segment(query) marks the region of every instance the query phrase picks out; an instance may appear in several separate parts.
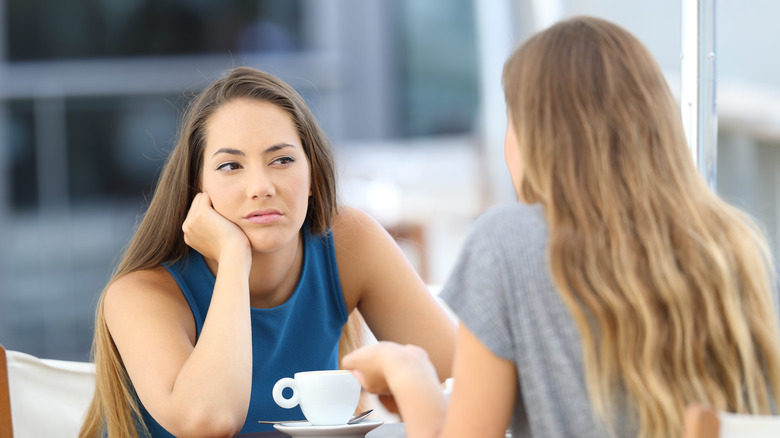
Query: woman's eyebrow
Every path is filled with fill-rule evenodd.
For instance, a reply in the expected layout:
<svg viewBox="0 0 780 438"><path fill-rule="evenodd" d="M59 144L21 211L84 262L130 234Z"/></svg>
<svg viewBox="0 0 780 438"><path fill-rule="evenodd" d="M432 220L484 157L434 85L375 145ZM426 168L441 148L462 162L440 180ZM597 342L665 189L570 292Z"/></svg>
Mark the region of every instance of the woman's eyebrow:
<svg viewBox="0 0 780 438"><path fill-rule="evenodd" d="M212 154L212 157L222 153L227 154L242 156L246 157L246 153L240 150L232 148L221 148ZM264 153L268 153L277 151L286 148L294 148L295 146L291 144L287 143L280 143L271 146L264 150Z"/></svg>
<svg viewBox="0 0 780 438"><path fill-rule="evenodd" d="M294 148L295 146L291 144L287 143L281 143L271 146L264 151L266 153L274 152L285 148Z"/></svg>
<svg viewBox="0 0 780 438"><path fill-rule="evenodd" d="M233 155L246 156L246 154L242 151L237 149L229 148L221 148L215 152L212 156L213 157L221 153L229 154Z"/></svg>

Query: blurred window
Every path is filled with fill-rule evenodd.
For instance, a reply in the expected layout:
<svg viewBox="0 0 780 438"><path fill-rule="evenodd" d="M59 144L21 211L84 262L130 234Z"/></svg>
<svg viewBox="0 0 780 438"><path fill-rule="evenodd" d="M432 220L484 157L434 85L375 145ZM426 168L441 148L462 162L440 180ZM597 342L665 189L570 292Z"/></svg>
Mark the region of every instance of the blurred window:
<svg viewBox="0 0 780 438"><path fill-rule="evenodd" d="M12 101L7 104L7 128L8 138L6 143L9 147L10 155L10 194L12 203L16 210L36 207L38 202L37 193L37 180L38 176L37 157L34 145L34 117L31 101Z"/></svg>
<svg viewBox="0 0 780 438"><path fill-rule="evenodd" d="M400 122L401 129L400 136L410 137L472 132L474 127L478 105L477 71L478 65L473 5L471 0L405 0L398 3L401 11L397 22L401 54L398 65L401 85Z"/></svg>
<svg viewBox="0 0 780 438"><path fill-rule="evenodd" d="M156 175L172 145L180 111L172 102L178 102L181 98L160 96L117 96L64 98L61 107L48 105L47 99L37 100L27 99L10 101L7 106L11 172L11 201L15 210L32 210L48 200L38 195L41 189L60 195L55 201L64 199L74 205L100 203L110 198L111 202L126 202L135 203L144 195L149 195ZM66 167L59 163L48 163L62 152L36 139L37 134L64 138ZM49 175L42 175L53 165L62 180L46 182Z"/></svg>
<svg viewBox="0 0 780 438"><path fill-rule="evenodd" d="M185 55L230 52L296 50L300 49L301 21L301 0L276 1L272 0L229 0L221 1L197 0L6 0L6 16L13 18L7 21L8 61L53 60L116 57Z"/></svg>
<svg viewBox="0 0 780 438"><path fill-rule="evenodd" d="M323 53L345 53L341 62L357 62L354 66L342 64L334 83L323 85L334 78L316 79L323 69L322 59L296 65L296 61L323 47L324 33L302 23L325 19L302 7L312 5L301 0L231 0L222 2L183 0L6 0L8 66L23 65L25 70L9 70L19 78L46 71L61 84L52 95L46 94L46 84L53 79L45 76L6 101L5 114L10 147L10 209L18 211L53 203L137 202L148 192L165 155L174 139L183 99L170 85L168 95L159 86L163 79L149 75L149 91L144 91L142 81L110 67L95 78L95 62L105 69L106 62L137 59L139 72L163 69L153 64L171 56L186 55L192 58L182 71L204 69L204 78L212 74L199 57L214 55L231 56L288 52L290 56L269 60L272 73L286 62L293 77L313 82L307 90L298 89L306 98L318 99L310 104L335 144L348 139L351 131L366 139L419 137L473 132L478 104L476 40L471 0L379 1L356 11L348 11L348 4L337 2L341 11L354 14L324 26L340 33L325 44ZM389 12L380 16L387 24L379 31L350 22L373 8ZM373 121L383 132L358 132L331 124L349 122L356 113ZM370 87L341 102L331 96L349 89L351 76L357 75ZM387 50L389 70L376 75L365 55ZM389 97L385 113L366 114L368 99ZM108 81L108 88L100 92L91 82ZM360 32L375 32L372 37L361 38ZM344 41L359 41L358 45L343 45ZM375 94L372 88L389 90ZM345 138L338 138L338 132L347 132ZM207 65L222 66L218 60Z"/></svg>

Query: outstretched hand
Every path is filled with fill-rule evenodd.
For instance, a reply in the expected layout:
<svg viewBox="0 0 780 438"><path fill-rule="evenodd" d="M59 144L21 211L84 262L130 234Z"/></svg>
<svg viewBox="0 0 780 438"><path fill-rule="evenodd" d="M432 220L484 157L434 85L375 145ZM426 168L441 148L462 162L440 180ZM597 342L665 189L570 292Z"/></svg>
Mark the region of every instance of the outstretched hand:
<svg viewBox="0 0 780 438"><path fill-rule="evenodd" d="M412 354L410 350L418 347L404 346L391 342L379 342L379 343L363 347L348 354L341 360L344 368L353 370L353 374L365 389L372 393L379 394L391 394L387 373L391 374L396 369L395 365L403 363L406 356ZM419 360L427 361L427 354L421 349L417 354Z"/></svg>
<svg viewBox="0 0 780 438"><path fill-rule="evenodd" d="M365 390L378 395L378 399L389 412L399 414L399 408L389 387L385 375L384 368L387 364L399 359L403 355L402 346L391 342L380 342L380 343L361 348L345 356L342 360L342 365L348 369L352 369L353 374Z"/></svg>
<svg viewBox="0 0 780 438"><path fill-rule="evenodd" d="M440 429L443 423L446 404L435 368L430 361L425 350L414 345L401 345L390 342L380 342L356 350L343 357L342 364L345 369L350 369L363 387L368 391L379 395L380 400L389 411L398 413L407 425L407 433L411 436L428 436L427 431L435 431Z"/></svg>
<svg viewBox="0 0 780 438"><path fill-rule="evenodd" d="M225 250L235 251L243 248L249 255L250 243L247 236L240 227L220 214L214 209L209 194L202 192L195 195L182 227L185 243L196 250L208 259L218 260Z"/></svg>

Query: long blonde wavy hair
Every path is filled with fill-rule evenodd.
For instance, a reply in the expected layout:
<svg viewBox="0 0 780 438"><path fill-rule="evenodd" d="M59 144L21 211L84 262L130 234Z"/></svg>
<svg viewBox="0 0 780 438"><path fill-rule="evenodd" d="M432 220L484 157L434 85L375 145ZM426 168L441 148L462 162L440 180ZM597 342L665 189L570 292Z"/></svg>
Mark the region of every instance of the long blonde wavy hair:
<svg viewBox="0 0 780 438"><path fill-rule="evenodd" d="M679 110L662 72L647 49L627 31L605 20L575 16L533 36L508 59L504 71L505 95L524 166L518 194L525 202L541 202L550 228L548 256L555 285L574 317L582 339L587 386L596 413L613 425L617 393L627 394L641 437L673 437L682 435L684 406L702 402L721 410L745 413L769 413L780 396L780 337L772 289L776 286L774 265L760 231L748 217L713 194L696 171L683 129Z"/></svg>
<svg viewBox="0 0 780 438"><path fill-rule="evenodd" d="M266 101L278 106L290 115L297 129L311 169L312 195L309 199L306 221L314 234L326 232L338 207L334 161L331 146L299 94L290 86L272 75L247 67L237 67L210 85L191 101L184 115L177 142L170 154L160 176L148 209L129 243L108 284L131 272L148 269L181 259L189 249L184 240L181 228L193 198L199 189L205 143L205 127L210 116L224 104L238 98ZM105 432L112 437L145 436L148 431L142 421L136 396L120 356L107 327L103 311L103 294L96 309L92 354L96 367L96 387L94 396L79 437L99 437ZM342 333L340 344L340 356L361 344L362 318L354 311Z"/></svg>

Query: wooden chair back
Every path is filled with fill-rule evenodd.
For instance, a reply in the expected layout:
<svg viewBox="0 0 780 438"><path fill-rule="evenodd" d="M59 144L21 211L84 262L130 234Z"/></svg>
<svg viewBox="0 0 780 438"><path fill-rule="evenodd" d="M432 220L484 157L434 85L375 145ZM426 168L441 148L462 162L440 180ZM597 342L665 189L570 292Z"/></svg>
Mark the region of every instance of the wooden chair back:
<svg viewBox="0 0 780 438"><path fill-rule="evenodd" d="M6 353L4 347L0 343L0 438L13 438L13 430L11 416L10 394Z"/></svg>

